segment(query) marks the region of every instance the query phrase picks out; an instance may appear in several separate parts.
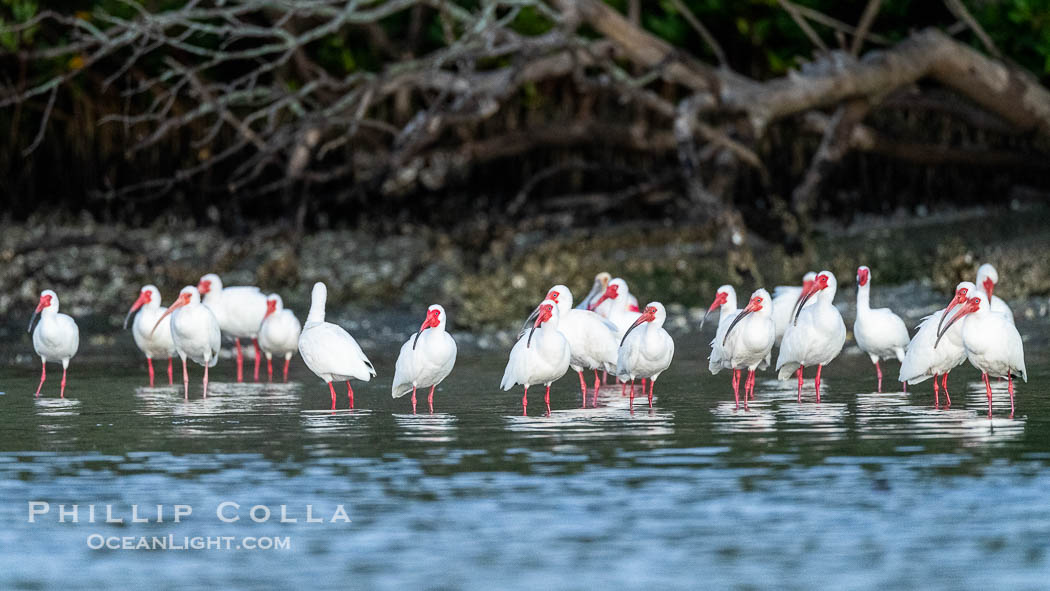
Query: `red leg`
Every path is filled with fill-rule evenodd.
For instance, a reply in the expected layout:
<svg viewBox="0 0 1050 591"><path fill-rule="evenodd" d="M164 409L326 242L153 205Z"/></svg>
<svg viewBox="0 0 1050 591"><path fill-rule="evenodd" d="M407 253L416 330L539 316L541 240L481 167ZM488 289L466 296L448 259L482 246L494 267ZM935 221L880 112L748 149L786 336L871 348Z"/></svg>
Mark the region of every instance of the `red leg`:
<svg viewBox="0 0 1050 591"><path fill-rule="evenodd" d="M182 359L183 378L184 388L184 398L188 400L188 372L186 363L186 359Z"/></svg>
<svg viewBox="0 0 1050 591"><path fill-rule="evenodd" d="M551 414L550 401L550 387L549 383L546 387L545 398L545 403L547 411L548 418Z"/></svg>
<svg viewBox="0 0 1050 591"><path fill-rule="evenodd" d="M815 386L817 402L819 403L821 402L820 385L820 379L822 367L823 366L818 364L818 367L816 375Z"/></svg>
<svg viewBox="0 0 1050 591"><path fill-rule="evenodd" d="M149 384L151 388L154 387L154 369L151 358L147 357L148 366L149 380Z"/></svg>
<svg viewBox="0 0 1050 591"><path fill-rule="evenodd" d="M907 382L902 382L902 392L906 394L907 392Z"/></svg>
<svg viewBox="0 0 1050 591"><path fill-rule="evenodd" d="M345 383L347 384L349 404L350 409L354 409L354 394L349 380Z"/></svg>
<svg viewBox="0 0 1050 591"><path fill-rule="evenodd" d="M942 382L943 388L946 398L947 403L947 407L951 407L951 401L948 389L947 381L948 377L948 371L942 375Z"/></svg>
<svg viewBox="0 0 1050 591"><path fill-rule="evenodd" d="M523 416L527 416L527 392L528 386L524 386L524 392L522 400L523 412Z"/></svg>
<svg viewBox="0 0 1050 591"><path fill-rule="evenodd" d="M627 396L626 395L626 382L622 382L621 385L621 397Z"/></svg>
<svg viewBox="0 0 1050 591"><path fill-rule="evenodd" d="M242 384L243 380L243 354L239 338L235 338L235 345L237 360L237 382Z"/></svg>
<svg viewBox="0 0 1050 591"><path fill-rule="evenodd" d="M592 402L592 407L596 408L597 403L597 399L600 382L599 383L599 378L597 370L595 368L594 373L594 378L595 378L593 391Z"/></svg>
<svg viewBox="0 0 1050 591"><path fill-rule="evenodd" d="M583 401L583 408L586 408L587 394L586 383L583 376L582 370L578 371Z"/></svg>
<svg viewBox="0 0 1050 591"><path fill-rule="evenodd" d="M649 379L649 386L648 401L650 409L652 408L653 392L653 388L656 380Z"/></svg>
<svg viewBox="0 0 1050 591"><path fill-rule="evenodd" d="M283 374L283 382L287 383L288 377L288 373L290 361L290 358L286 358L284 363Z"/></svg>
<svg viewBox="0 0 1050 591"><path fill-rule="evenodd" d="M429 410L430 414L433 414L433 400L434 392L436 385L432 385L429 392L428 397L428 402Z"/></svg>
<svg viewBox="0 0 1050 591"><path fill-rule="evenodd" d="M753 397L754 379L754 370L749 370L749 372L746 383L745 388L745 410L749 410L748 405L748 398Z"/></svg>
<svg viewBox="0 0 1050 591"><path fill-rule="evenodd" d="M732 372L732 384L734 392L735 404L735 408L739 410L739 370L733 369ZM746 399L745 402L746 405Z"/></svg>
<svg viewBox="0 0 1050 591"><path fill-rule="evenodd" d="M414 385L412 393L412 400L413 414L416 414L416 406L417 402L416 397L416 388Z"/></svg>
<svg viewBox="0 0 1050 591"><path fill-rule="evenodd" d="M938 383L939 375L935 374L933 378L933 385L935 396L935 408L939 408L939 387Z"/></svg>
<svg viewBox="0 0 1050 591"><path fill-rule="evenodd" d="M1008 388L1010 396L1011 404L1011 419L1014 414L1014 390L1012 382L1012 374L1008 374Z"/></svg>
<svg viewBox="0 0 1050 591"><path fill-rule="evenodd" d="M880 365L878 360L875 361L875 366L877 373L877 392L880 393L882 392L882 374Z"/></svg>
<svg viewBox="0 0 1050 591"><path fill-rule="evenodd" d="M333 383L328 381L328 387L329 385L331 395L332 411L336 411L336 394Z"/></svg>
<svg viewBox="0 0 1050 591"><path fill-rule="evenodd" d="M205 363L204 368L204 375L202 385L203 383L203 398L207 398L207 388L209 380L208 377L209 370L208 363Z"/></svg>
<svg viewBox="0 0 1050 591"><path fill-rule="evenodd" d="M272 382L272 377L273 371L272 364L272 360L271 358L267 358L267 360L268 382Z"/></svg>
<svg viewBox="0 0 1050 591"><path fill-rule="evenodd" d="M261 351L259 347L257 339L253 337L252 341L254 346L255 357L254 370L254 381L257 382L259 381L259 372Z"/></svg>
<svg viewBox="0 0 1050 591"><path fill-rule="evenodd" d="M631 383L630 396L630 407L633 411L633 400L635 396L635 381L632 377Z"/></svg>
<svg viewBox="0 0 1050 591"><path fill-rule="evenodd" d="M992 415L992 392L988 376L986 372L982 372L982 377L986 388L988 404L988 413L990 419Z"/></svg>
<svg viewBox="0 0 1050 591"><path fill-rule="evenodd" d="M39 396L43 385L45 381L46 377L46 362L42 361L42 370L40 382L39 381L37 392L36 390L35 396Z"/></svg>
<svg viewBox="0 0 1050 591"><path fill-rule="evenodd" d="M173 361L171 357L169 357L168 362L168 368L167 372L169 379L169 386L173 385Z"/></svg>
<svg viewBox="0 0 1050 591"><path fill-rule="evenodd" d="M798 381L798 402L801 403L801 396L803 384L803 366L800 366L797 371Z"/></svg>
<svg viewBox="0 0 1050 591"><path fill-rule="evenodd" d="M66 379L67 369L64 365L62 379L60 385L60 397L64 399L64 390L66 386Z"/></svg>
<svg viewBox="0 0 1050 591"><path fill-rule="evenodd" d="M608 380L607 379L607 371L605 370L603 370L602 375L602 382L603 384L607 384Z"/></svg>

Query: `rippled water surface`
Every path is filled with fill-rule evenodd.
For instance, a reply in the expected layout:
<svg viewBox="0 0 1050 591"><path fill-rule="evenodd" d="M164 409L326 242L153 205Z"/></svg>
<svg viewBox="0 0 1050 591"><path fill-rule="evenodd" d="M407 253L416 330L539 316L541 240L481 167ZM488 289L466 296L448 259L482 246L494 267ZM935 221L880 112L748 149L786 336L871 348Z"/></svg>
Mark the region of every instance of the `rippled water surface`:
<svg viewBox="0 0 1050 591"><path fill-rule="evenodd" d="M994 416L989 420L980 375L966 365L952 374L953 407L934 409L930 381L907 393L873 393L874 373L865 357L845 353L824 372L823 404L815 405L810 379L803 404L796 403L794 385L761 373L751 411L734 410L728 375L709 376L698 341L680 343L675 364L657 384L653 410L638 404L632 414L616 385L603 388L597 408L581 409L577 379L569 375L553 387L551 417L541 417L542 391L531 392L529 417L521 417L520 394L498 392L503 355L462 350L456 370L436 394L436 413L412 415L408 400L388 397L395 350L369 352L381 377L355 388L357 410L347 411L344 390L333 414L326 387L298 364L288 385L221 384L233 375L229 359L219 363L206 401L195 382L188 402L177 387L144 388L145 371L122 359L115 368L97 361L73 362L66 400L56 398L58 370L51 370L43 397L35 400L36 372L5 369L0 381L0 588L209 588L224 587L544 588L659 585L800 588L962 588L1045 587L1050 577L1050 404L1045 353L1028 351L1029 383L1018 385L1017 415L1011 420L1005 383L996 388ZM192 536L287 537L291 548L276 550L93 550L88 536L169 536L179 540ZM226 500L241 505L234 523L220 522L215 509ZM57 505L80 504L79 523L60 523ZM150 519L164 505L164 523L130 523L132 504ZM28 523L30 501L49 502L52 512ZM192 505L193 514L176 525L170 513L174 504ZM266 505L272 518L259 524L249 519L253 505ZM102 524L107 503L124 524ZM326 523L304 523L307 504ZM329 522L342 504L351 523ZM90 503L98 513L95 524L85 522ZM296 523L280 523L280 505Z"/></svg>

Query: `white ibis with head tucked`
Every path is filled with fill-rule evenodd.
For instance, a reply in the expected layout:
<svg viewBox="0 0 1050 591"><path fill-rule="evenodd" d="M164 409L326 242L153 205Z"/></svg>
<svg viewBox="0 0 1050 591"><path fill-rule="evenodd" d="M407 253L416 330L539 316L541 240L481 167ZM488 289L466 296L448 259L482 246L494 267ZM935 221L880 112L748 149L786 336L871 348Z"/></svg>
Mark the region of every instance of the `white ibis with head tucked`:
<svg viewBox="0 0 1050 591"><path fill-rule="evenodd" d="M435 387L443 381L451 372L455 364L457 353L457 346L455 340L446 330L447 317L444 308L440 305L434 304L429 307L425 319L417 332L403 344L396 362L391 394L393 398L399 398L411 391L413 414L416 410L416 388L429 388L428 403L430 412L433 413L433 398Z"/></svg>
<svg viewBox="0 0 1050 591"><path fill-rule="evenodd" d="M327 288L323 282L318 282L313 285L311 307L298 344L300 354L304 362L312 372L327 383L331 392L332 410L336 409L336 395L332 381L346 381L350 408L354 407L354 397L350 379L356 379L366 382L376 375L376 371L354 338L345 330L339 326L325 321L325 310L327 295Z"/></svg>
<svg viewBox="0 0 1050 591"><path fill-rule="evenodd" d="M187 357L204 367L203 383L203 396L207 398L207 391L209 380L209 368L217 363L221 346L221 337L219 324L212 311L202 304L198 290L192 286L186 286L181 290L177 299L166 309L153 326L151 331L155 334L165 318L170 315L170 330L175 348L182 362L184 389L184 396L188 399L188 372L186 363Z"/></svg>
<svg viewBox="0 0 1050 591"><path fill-rule="evenodd" d="M60 396L64 398L64 392L69 361L77 353L79 345L79 330L73 318L65 314L59 313L59 299L54 291L48 289L42 291L36 308L29 324L28 332L32 332L32 339L35 352L41 358L42 368L41 378L35 395L39 396L42 387L46 378L46 364L48 360L61 361L63 368L63 375L60 388ZM33 324L39 314L40 320L34 331Z"/></svg>
<svg viewBox="0 0 1050 591"><path fill-rule="evenodd" d="M267 308L266 297L256 286L242 286L224 287L218 275L211 273L201 277L197 287L203 299L203 303L211 309L219 323L222 333L234 340L237 359L237 382L243 382L243 357L240 338L251 338L253 343L255 352L254 380L258 381L261 356L257 338Z"/></svg>
<svg viewBox="0 0 1050 591"><path fill-rule="evenodd" d="M301 331L301 323L292 311L284 308L281 296L277 294L269 294L266 299L267 306L265 315L259 330L258 339L259 346L267 360L267 367L268 381L272 381L272 359L274 355L284 358L283 375L283 381L287 382L290 361L298 347L298 342Z"/></svg>
<svg viewBox="0 0 1050 591"><path fill-rule="evenodd" d="M803 277L802 286L778 286L774 288L773 297L773 317L776 329L776 339L777 345L781 342L783 335L792 319L792 315L796 305L802 293L812 285L813 280L816 276L815 272L809 271ZM816 300L810 300L806 305L813 305Z"/></svg>
<svg viewBox="0 0 1050 591"><path fill-rule="evenodd" d="M125 318L123 326L126 330L130 316L139 310L132 325L132 335L137 346L147 359L150 387L154 387L154 370L152 360L155 358L168 360L168 369L169 385L173 384L172 358L176 351L169 323L157 325L157 320L163 316L167 309L161 305L161 296L157 287L153 285L145 285L140 290L138 297L129 310ZM151 331L156 324L157 330Z"/></svg>
<svg viewBox="0 0 1050 591"><path fill-rule="evenodd" d="M845 342L846 330L841 315L832 303L838 284L832 272L824 270L818 274L809 288L803 292L793 314L793 319L783 336L776 366L779 373L779 379L784 380L793 373L798 373L798 398L801 403L804 366L817 365L815 384L817 402L820 402L820 379L822 367L837 357ZM805 305L815 295L818 302L811 306Z"/></svg>
<svg viewBox="0 0 1050 591"><path fill-rule="evenodd" d="M985 299L989 302L991 312L1003 314L1012 325L1014 322L1014 317L1011 309L1002 298L994 295L994 291L999 281L999 277L996 269L991 264L985 263L978 268L976 280L976 285L985 292Z"/></svg>
<svg viewBox="0 0 1050 591"><path fill-rule="evenodd" d="M992 392L988 376L1007 378L1011 404L1011 418L1014 413L1014 392L1012 377L1017 375L1027 382L1022 339L1015 327L1006 315L993 312L987 298L980 294L967 300L939 331L938 338L942 339L948 330L961 319L965 318L962 328L962 339L967 358L974 367L981 371L986 390L990 417L992 412ZM936 347L941 343L934 343Z"/></svg>
<svg viewBox="0 0 1050 591"><path fill-rule="evenodd" d="M643 380L643 390L645 385L645 379L649 379L648 401L651 409L655 381L670 365L674 352L674 341L663 327L666 317L665 307L660 302L650 302L624 335L619 346L617 366L617 375L623 380L631 380L631 406L633 410L634 388L634 380L639 378ZM636 331L641 325L646 325L641 329Z"/></svg>
<svg viewBox="0 0 1050 591"><path fill-rule="evenodd" d="M867 266L860 266L857 271L856 317L854 327L854 337L859 348L868 355L875 366L877 374L877 392L882 393L882 373L879 360L895 358L903 363L910 338L907 328L903 320L888 308L871 309L870 304L871 272Z"/></svg>
<svg viewBox="0 0 1050 591"><path fill-rule="evenodd" d="M598 370L615 372L616 367L618 343L616 326L592 311L572 308L573 296L569 288L563 285L554 285L548 292L544 300L552 300L557 304L559 315L558 329L567 339L570 349L570 368L578 373L583 400L583 406L586 407L587 397L587 386L582 370L594 370L594 388L593 397L595 406L599 387ZM523 337L540 312L538 307L529 318L519 334L519 339Z"/></svg>
<svg viewBox="0 0 1050 591"><path fill-rule="evenodd" d="M606 318L617 327L618 339L622 339L626 332L639 316L640 312L630 311L630 291L625 281L621 278L614 278L609 283L605 291L591 306L591 310L598 310L608 301L610 306Z"/></svg>
<svg viewBox="0 0 1050 591"><path fill-rule="evenodd" d="M544 300L539 306L535 321L528 334L517 340L512 349L500 386L503 391L508 391L518 384L524 385L524 394L522 399L523 415L527 415L527 390L531 385L542 384L546 386L545 400L548 417L550 413L550 384L563 376L568 370L571 358L569 342L559 330L560 312L557 303L552 300Z"/></svg>
<svg viewBox="0 0 1050 591"><path fill-rule="evenodd" d="M749 370L745 385L745 409L748 408L748 397L753 395L755 369L768 367L770 353L775 341L775 324L772 317L773 306L769 293L761 288L752 293L748 305L735 316L726 329L719 344L724 362L733 372L734 395L737 409L739 406L739 388L741 370Z"/></svg>
<svg viewBox="0 0 1050 591"><path fill-rule="evenodd" d="M954 297L945 308L923 318L915 335L907 347L905 358L901 365L899 381L915 384L920 383L932 377L934 381L935 406L939 407L939 391L938 378L941 379L949 407L951 402L947 381L949 372L967 359L962 340L961 325L957 324L949 328L936 348L938 330L942 327L946 317L957 305L964 304L969 298L969 294L977 293L977 287L971 282L965 281L958 284Z"/></svg>

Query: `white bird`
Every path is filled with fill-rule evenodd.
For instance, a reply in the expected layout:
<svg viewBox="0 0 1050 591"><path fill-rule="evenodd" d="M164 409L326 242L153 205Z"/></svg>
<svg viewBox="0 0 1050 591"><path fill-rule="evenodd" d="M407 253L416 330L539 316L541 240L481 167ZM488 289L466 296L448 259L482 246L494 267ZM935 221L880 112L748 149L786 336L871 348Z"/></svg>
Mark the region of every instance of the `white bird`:
<svg viewBox="0 0 1050 591"><path fill-rule="evenodd" d="M258 339L259 346L267 360L267 367L268 381L272 382L272 359L274 355L283 356L284 360L283 373L283 381L287 382L290 361L293 355L297 351L299 338L301 331L301 323L292 311L284 308L282 298L277 294L269 294L267 298L267 305L266 312L259 330Z"/></svg>
<svg viewBox="0 0 1050 591"><path fill-rule="evenodd" d="M222 333L234 340L237 359L237 382L243 382L243 356L240 338L252 338L255 354L254 380L258 381L261 356L257 336L266 312L266 296L255 286L242 286L224 287L218 275L211 273L201 277L197 287L205 305L212 311L219 323Z"/></svg>
<svg viewBox="0 0 1050 591"><path fill-rule="evenodd" d="M170 330L175 348L182 362L184 387L184 396L188 399L188 372L186 362L188 358L204 367L203 386L203 396L207 398L207 389L209 381L209 368L217 363L221 346L221 337L219 324L212 311L201 303L199 291L194 286L186 286L181 290L177 299L164 311L152 328L154 335L165 317L170 316Z"/></svg>
<svg viewBox="0 0 1050 591"><path fill-rule="evenodd" d="M444 308L440 305L434 304L429 307L425 319L416 334L409 338L402 346L396 363L391 392L392 398L399 398L411 391L413 414L416 410L416 388L430 388L428 398L429 409L433 414L433 398L435 387L449 375L454 367L457 355L457 346L455 340L446 330L447 317Z"/></svg>
<svg viewBox="0 0 1050 591"><path fill-rule="evenodd" d="M877 374L877 392L882 393L882 373L879 360L895 358L903 364L910 337L907 328L903 320L888 308L871 309L870 302L871 273L867 266L859 266L857 272L856 316L854 327L854 337L859 348L868 355L875 366Z"/></svg>
<svg viewBox="0 0 1050 591"><path fill-rule="evenodd" d="M161 296L157 287L153 285L145 285L141 289L138 297L129 310L125 318L124 325L125 330L132 314L141 309L136 316L132 326L132 334L137 347L147 357L150 388L154 386L154 375L153 358L168 358L168 369L169 385L173 385L173 377L172 358L176 352L169 322L158 326L156 332L150 331L159 318L163 316L167 308L161 306Z"/></svg>
<svg viewBox="0 0 1050 591"><path fill-rule="evenodd" d="M617 360L618 342L616 326L592 311L572 307L573 295L567 286L558 284L549 289L545 299L556 302L559 312L558 330L566 337L570 347L570 368L578 374L585 408L587 400L587 386L583 373L585 369L593 370L595 379L593 397L595 407L599 386L598 369L615 373ZM539 313L538 307L529 318L519 334L520 340Z"/></svg>
<svg viewBox="0 0 1050 591"><path fill-rule="evenodd" d="M583 297L575 309L587 310L591 310L592 307L605 291L612 276L607 272L600 272L595 277L591 289L585 297Z"/></svg>
<svg viewBox="0 0 1050 591"><path fill-rule="evenodd" d="M606 302L611 300L606 318L617 327L618 335L618 340L622 340L628 329L640 316L639 312L629 310L630 306L630 292L626 283L622 278L614 278L609 283L605 291L592 306L591 310L598 310Z"/></svg>
<svg viewBox="0 0 1050 591"><path fill-rule="evenodd" d="M324 283L318 282L313 285L311 306L305 326L300 336L298 348L303 361L312 372L327 383L330 389L333 411L336 406L336 394L332 384L333 380L347 382L349 403L352 410L354 403L353 391L349 379L356 379L367 382L376 375L376 371L354 338L344 329L334 324L325 322L325 308L327 296L327 289Z"/></svg>
<svg viewBox="0 0 1050 591"><path fill-rule="evenodd" d="M665 307L660 302L650 302L645 309L628 329L621 340L618 351L617 374L622 380L631 380L631 398L630 403L633 411L634 387L634 380L640 377L643 381L643 395L645 386L645 379L649 380L648 402L651 409L655 382L670 365L674 352L674 341L663 327L666 317ZM636 332L635 329L646 323L645 328Z"/></svg>
<svg viewBox="0 0 1050 591"><path fill-rule="evenodd" d="M977 272L976 285L980 286L985 292L986 298L989 302L991 311L1005 315L1010 323L1014 325L1014 317L1011 309L1001 297L993 295L995 288L999 280L997 270L991 264L985 263L980 266Z"/></svg>
<svg viewBox="0 0 1050 591"><path fill-rule="evenodd" d="M538 313L528 336L518 339L512 349L500 386L503 391L508 391L517 384L523 385L525 391L522 399L523 415L527 415L527 390L531 385L542 384L546 386L545 400L548 417L550 413L550 384L567 373L571 358L569 342L559 330L560 313L557 303L551 300L545 300L538 306Z"/></svg>
<svg viewBox="0 0 1050 591"><path fill-rule="evenodd" d="M987 298L978 295L970 298L939 332L938 338L943 338L944 334L960 319L966 317L962 329L962 338L967 358L974 367L981 371L986 390L990 417L992 412L992 392L988 376L1007 377L1011 403L1011 418L1014 413L1014 392L1012 377L1017 375L1027 382L1022 339L1015 327L1004 314L993 312Z"/></svg>
<svg viewBox="0 0 1050 591"><path fill-rule="evenodd" d="M773 317L776 329L776 343L779 344L791 320L795 307L803 291L809 288L816 276L815 272L809 271L803 277L802 286L778 286L773 289ZM815 304L815 300L810 300L806 306Z"/></svg>
<svg viewBox="0 0 1050 591"><path fill-rule="evenodd" d="M613 280L609 279L609 273L603 272L596 276L594 286L586 299L588 303L585 309L592 310L604 318L610 318L618 307L614 299L604 297L609 285ZM623 310L632 313L640 314L639 302L635 295L625 288L627 283L623 282L623 287L620 291L622 299ZM595 296L595 288L601 283L601 290Z"/></svg>
<svg viewBox="0 0 1050 591"><path fill-rule="evenodd" d="M736 407L739 408L739 396L738 389L741 371L747 368L748 374L745 384L745 409L748 408L747 398L753 395L755 369L768 366L769 357L775 341L776 328L772 316L774 308L769 293L761 288L752 293L749 303L743 310L736 314L726 330L719 345L726 364L733 372L733 382Z"/></svg>
<svg viewBox="0 0 1050 591"><path fill-rule="evenodd" d="M837 281L831 271L820 271L809 289L805 290L795 308L794 317L783 337L776 366L779 373L778 378L782 381L793 373L798 373L798 398L800 403L804 366L818 365L815 382L817 402L820 403L820 378L822 367L837 357L845 343L846 329L840 313L832 303L837 289ZM817 303L812 306L805 305L817 293Z"/></svg>
<svg viewBox="0 0 1050 591"><path fill-rule="evenodd" d="M940 377L949 407L951 402L947 383L948 373L967 359L963 345L961 328L959 324L949 328L936 348L937 334L945 318L955 306L965 303L971 293L977 293L977 287L971 282L965 281L958 284L954 297L945 308L923 318L915 335L907 347L905 358L901 365L899 380L914 385L932 377L934 381L935 405L939 407L939 393L938 378Z"/></svg>
<svg viewBox="0 0 1050 591"><path fill-rule="evenodd" d="M42 387L46 378L46 364L48 360L61 361L63 368L63 375L60 388L60 396L64 398L67 370L70 359L76 354L79 346L79 330L74 320L68 315L59 313L59 301L56 293L50 289L42 291L36 308L29 324L28 332L32 332L32 339L35 352L41 358L42 366L41 378L35 395L39 396ZM33 324L39 314L40 320L34 331Z"/></svg>
<svg viewBox="0 0 1050 591"><path fill-rule="evenodd" d="M701 332L708 317L715 309L719 309L719 318L715 337L711 342L711 352L709 356L709 371L714 375L718 373L723 369L731 369L725 362L721 344L725 335L725 331L739 312L737 308L737 298L735 290L731 285L726 284L719 287L716 292L716 296L702 320L700 326Z"/></svg>

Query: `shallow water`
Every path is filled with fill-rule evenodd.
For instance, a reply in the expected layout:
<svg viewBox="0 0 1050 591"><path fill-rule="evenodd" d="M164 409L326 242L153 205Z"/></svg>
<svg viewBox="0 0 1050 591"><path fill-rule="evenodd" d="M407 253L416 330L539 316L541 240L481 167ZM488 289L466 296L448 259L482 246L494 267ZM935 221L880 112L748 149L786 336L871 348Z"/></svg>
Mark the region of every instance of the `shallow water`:
<svg viewBox="0 0 1050 591"><path fill-rule="evenodd" d="M180 388L144 388L145 371L122 359L115 369L90 359L72 365L66 400L56 398L59 372L52 369L42 398L32 398L38 376L32 369L6 370L0 381L0 549L0 588L195 588L236 587L526 588L661 585L872 588L1045 586L1050 570L1050 409L1045 353L1028 351L1029 383L1018 385L1017 415L1011 420L1005 384L996 387L994 416L989 420L980 375L966 365L950 376L954 405L935 410L929 381L907 393L873 393L874 373L866 359L854 353L842 355L824 373L822 405L815 404L810 379L801 405L795 401L794 384L760 374L751 411L734 410L728 375L709 376L699 342L680 341L674 365L658 382L652 411L641 401L632 415L616 386L603 388L597 408L580 409L578 382L571 374L553 387L551 417L542 417L542 391L531 392L528 418L520 416L520 392L497 392L504 355L463 350L456 370L435 396L437 414L427 415L425 393L414 417L408 399L391 400L388 394L395 350L369 351L381 377L355 388L357 410L347 411L344 389L333 415L327 389L295 361L290 385L220 384L234 374L229 359L216 367L208 400L201 399L198 380L185 402ZM96 550L88 547L90 536L169 536L177 542L193 536L287 537L288 550ZM240 504L236 523L221 522L215 509L226 500ZM158 503L164 506L164 523L130 523L132 505L154 520ZM60 504L80 504L79 523L59 523ZM30 501L50 502L51 512L28 521ZM250 520L251 506L269 506L272 516L261 524ZM174 524L171 513L175 504L192 505L192 515ZM102 524L107 503L124 524ZM306 504L326 523L305 523ZM342 504L351 523L330 521ZM86 523L89 504L96 505L96 523ZM280 523L280 505L296 523Z"/></svg>

